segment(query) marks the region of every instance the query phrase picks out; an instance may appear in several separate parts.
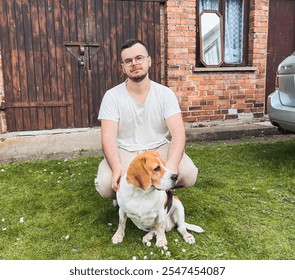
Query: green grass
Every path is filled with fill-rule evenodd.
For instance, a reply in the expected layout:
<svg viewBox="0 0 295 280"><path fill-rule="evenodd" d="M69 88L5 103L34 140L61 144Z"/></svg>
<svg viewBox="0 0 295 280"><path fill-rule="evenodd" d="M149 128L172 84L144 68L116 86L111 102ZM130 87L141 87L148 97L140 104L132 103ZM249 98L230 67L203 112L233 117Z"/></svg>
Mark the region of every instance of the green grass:
<svg viewBox="0 0 295 280"><path fill-rule="evenodd" d="M199 168L199 176L195 187L175 191L186 208L186 221L202 226L206 231L202 234L194 234L197 241L194 246L187 245L175 229L167 234L168 250L159 249L154 244L148 248L141 243L141 239L144 234L128 220L125 239L122 244L112 245L111 238L116 230L118 222L118 211L112 205L111 201L100 197L94 188L93 181L101 158L91 157L83 157L71 160L56 159L0 165L0 259L70 259L131 259L135 257L139 259L223 259L227 260L246 259L295 259L295 141L267 143L247 143L236 145L200 146L187 148L187 152Z"/></svg>

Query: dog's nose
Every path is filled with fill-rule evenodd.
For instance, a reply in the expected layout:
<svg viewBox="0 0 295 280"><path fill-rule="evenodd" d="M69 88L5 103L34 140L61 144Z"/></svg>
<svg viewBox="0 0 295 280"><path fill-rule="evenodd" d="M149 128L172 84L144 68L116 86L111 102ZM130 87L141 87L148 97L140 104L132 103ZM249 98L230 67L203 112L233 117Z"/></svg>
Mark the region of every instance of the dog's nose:
<svg viewBox="0 0 295 280"><path fill-rule="evenodd" d="M172 174L170 178L174 181L176 182L178 178L178 175L176 174Z"/></svg>

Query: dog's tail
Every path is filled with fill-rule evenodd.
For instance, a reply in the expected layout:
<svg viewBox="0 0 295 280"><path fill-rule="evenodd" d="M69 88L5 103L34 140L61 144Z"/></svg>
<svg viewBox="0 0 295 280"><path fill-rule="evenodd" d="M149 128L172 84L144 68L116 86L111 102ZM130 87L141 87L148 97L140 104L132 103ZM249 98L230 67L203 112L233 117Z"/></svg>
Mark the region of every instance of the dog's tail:
<svg viewBox="0 0 295 280"><path fill-rule="evenodd" d="M185 223L185 227L189 230L199 233L203 233L204 232L203 228L202 228L199 226L187 223Z"/></svg>

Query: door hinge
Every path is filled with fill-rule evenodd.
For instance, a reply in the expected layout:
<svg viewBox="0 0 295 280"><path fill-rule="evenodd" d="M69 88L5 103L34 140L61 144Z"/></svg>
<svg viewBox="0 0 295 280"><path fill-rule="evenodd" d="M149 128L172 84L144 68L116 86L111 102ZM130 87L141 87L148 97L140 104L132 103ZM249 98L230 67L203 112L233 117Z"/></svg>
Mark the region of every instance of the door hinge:
<svg viewBox="0 0 295 280"><path fill-rule="evenodd" d="M8 108L33 108L52 107L67 107L71 105L71 103L62 101L63 102L57 101L46 101L42 102L1 102L0 106L0 110L4 110Z"/></svg>

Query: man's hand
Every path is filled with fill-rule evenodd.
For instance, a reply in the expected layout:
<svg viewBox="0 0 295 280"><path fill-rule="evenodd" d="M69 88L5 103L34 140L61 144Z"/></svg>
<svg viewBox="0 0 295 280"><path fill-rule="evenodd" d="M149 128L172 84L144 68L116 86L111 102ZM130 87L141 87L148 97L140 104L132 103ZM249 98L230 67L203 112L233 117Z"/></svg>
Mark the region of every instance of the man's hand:
<svg viewBox="0 0 295 280"><path fill-rule="evenodd" d="M172 162L168 160L165 165L167 169L168 169L175 174L178 174L178 165L177 163L173 164Z"/></svg>
<svg viewBox="0 0 295 280"><path fill-rule="evenodd" d="M121 177L124 175L125 171L122 167L116 170L113 170L112 175L112 189L116 192L117 192L120 186L119 184L120 182Z"/></svg>

